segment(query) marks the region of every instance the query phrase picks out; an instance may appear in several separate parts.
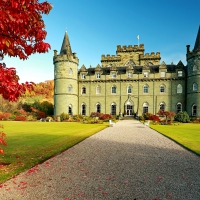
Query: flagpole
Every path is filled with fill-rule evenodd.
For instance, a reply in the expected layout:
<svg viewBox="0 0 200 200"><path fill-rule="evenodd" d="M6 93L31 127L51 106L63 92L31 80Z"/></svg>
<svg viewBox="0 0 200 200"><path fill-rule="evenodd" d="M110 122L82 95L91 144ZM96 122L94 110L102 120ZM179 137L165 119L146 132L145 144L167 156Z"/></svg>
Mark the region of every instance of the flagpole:
<svg viewBox="0 0 200 200"><path fill-rule="evenodd" d="M138 43L138 47L139 45L139 35L137 35Z"/></svg>

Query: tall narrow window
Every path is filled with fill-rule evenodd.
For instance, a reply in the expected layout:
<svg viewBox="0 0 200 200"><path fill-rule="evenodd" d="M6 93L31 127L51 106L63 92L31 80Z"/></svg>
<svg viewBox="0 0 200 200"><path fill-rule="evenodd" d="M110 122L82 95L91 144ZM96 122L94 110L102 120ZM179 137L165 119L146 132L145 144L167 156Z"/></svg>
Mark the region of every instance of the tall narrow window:
<svg viewBox="0 0 200 200"><path fill-rule="evenodd" d="M198 89L198 84L197 83L193 83L193 91L197 91Z"/></svg>
<svg viewBox="0 0 200 200"><path fill-rule="evenodd" d="M82 89L82 94L86 94L86 87L83 86Z"/></svg>
<svg viewBox="0 0 200 200"><path fill-rule="evenodd" d="M127 88L127 93L130 94L132 93L132 86L130 84Z"/></svg>
<svg viewBox="0 0 200 200"><path fill-rule="evenodd" d="M96 94L101 94L101 86L97 86L96 89Z"/></svg>
<svg viewBox="0 0 200 200"><path fill-rule="evenodd" d="M182 111L182 104L181 103L177 103L176 107L176 111L177 113L181 111Z"/></svg>
<svg viewBox="0 0 200 200"><path fill-rule="evenodd" d="M116 73L112 73L112 78L116 78L117 74L116 76Z"/></svg>
<svg viewBox="0 0 200 200"><path fill-rule="evenodd" d="M177 93L182 93L182 86L183 85L179 84L177 86Z"/></svg>
<svg viewBox="0 0 200 200"><path fill-rule="evenodd" d="M73 73L72 69L70 68L68 71L69 75L72 75Z"/></svg>
<svg viewBox="0 0 200 200"><path fill-rule="evenodd" d="M72 85L69 85L68 87L68 91L70 94L73 90Z"/></svg>
<svg viewBox="0 0 200 200"><path fill-rule="evenodd" d="M197 71L198 69L197 65L194 65L193 67L193 71Z"/></svg>
<svg viewBox="0 0 200 200"><path fill-rule="evenodd" d="M84 104L82 104L82 108L81 111L82 115L86 115L86 105Z"/></svg>
<svg viewBox="0 0 200 200"><path fill-rule="evenodd" d="M113 103L111 106L111 115L116 115L116 104Z"/></svg>
<svg viewBox="0 0 200 200"><path fill-rule="evenodd" d="M148 107L149 107L148 103L144 103L143 106L143 113L147 113L148 111Z"/></svg>
<svg viewBox="0 0 200 200"><path fill-rule="evenodd" d="M86 79L86 75L84 74L82 74L81 77L81 79Z"/></svg>
<svg viewBox="0 0 200 200"><path fill-rule="evenodd" d="M197 106L194 104L192 107L192 116L197 116Z"/></svg>
<svg viewBox="0 0 200 200"><path fill-rule="evenodd" d="M165 105L166 104L162 103L160 105L160 110L164 110L163 111L165 110Z"/></svg>
<svg viewBox="0 0 200 200"><path fill-rule="evenodd" d="M148 93L148 85L145 85L143 88L143 92L146 93Z"/></svg>
<svg viewBox="0 0 200 200"><path fill-rule="evenodd" d="M116 94L116 86L112 86L111 91L112 94Z"/></svg>
<svg viewBox="0 0 200 200"><path fill-rule="evenodd" d="M98 104L96 104L96 111L99 113L101 113L101 106L98 102Z"/></svg>
<svg viewBox="0 0 200 200"><path fill-rule="evenodd" d="M160 87L160 93L164 93L165 91L165 87L166 86L162 85Z"/></svg>
<svg viewBox="0 0 200 200"><path fill-rule="evenodd" d="M144 77L148 77L148 72L145 72L143 73Z"/></svg>
<svg viewBox="0 0 200 200"><path fill-rule="evenodd" d="M178 71L178 77L182 77L183 76L183 72L182 71Z"/></svg>
<svg viewBox="0 0 200 200"><path fill-rule="evenodd" d="M165 72L161 72L160 75L161 77L165 77L166 73Z"/></svg>
<svg viewBox="0 0 200 200"><path fill-rule="evenodd" d="M71 115L72 115L72 105L69 105L68 110L68 114Z"/></svg>
<svg viewBox="0 0 200 200"><path fill-rule="evenodd" d="M128 72L128 78L131 78L132 76L132 72Z"/></svg>

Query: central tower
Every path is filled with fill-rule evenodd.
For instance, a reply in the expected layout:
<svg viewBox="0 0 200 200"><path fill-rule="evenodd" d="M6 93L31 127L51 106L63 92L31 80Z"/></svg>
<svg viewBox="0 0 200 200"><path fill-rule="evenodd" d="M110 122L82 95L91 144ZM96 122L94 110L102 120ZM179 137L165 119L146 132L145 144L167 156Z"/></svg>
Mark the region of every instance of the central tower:
<svg viewBox="0 0 200 200"><path fill-rule="evenodd" d="M57 50L54 50L53 65L54 63L54 116L60 116L60 114L65 113L70 115L77 114L78 114L78 82L77 78L78 70L78 65L79 61L77 57L76 58L76 53L72 53L72 52L69 40L68 33L66 32L64 36L64 37L59 56L57 53Z"/></svg>

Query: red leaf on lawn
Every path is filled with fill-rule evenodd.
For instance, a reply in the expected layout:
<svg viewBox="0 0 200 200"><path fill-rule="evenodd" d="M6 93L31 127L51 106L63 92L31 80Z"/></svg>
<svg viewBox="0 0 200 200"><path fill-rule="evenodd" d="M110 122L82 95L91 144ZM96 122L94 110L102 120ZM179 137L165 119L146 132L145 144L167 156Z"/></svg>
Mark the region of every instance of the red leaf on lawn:
<svg viewBox="0 0 200 200"><path fill-rule="evenodd" d="M168 197L172 197L172 194L168 193L167 196Z"/></svg>
<svg viewBox="0 0 200 200"><path fill-rule="evenodd" d="M102 191L102 188L99 187L98 190L101 191Z"/></svg>
<svg viewBox="0 0 200 200"><path fill-rule="evenodd" d="M103 195L107 195L107 192L105 191L102 192Z"/></svg>

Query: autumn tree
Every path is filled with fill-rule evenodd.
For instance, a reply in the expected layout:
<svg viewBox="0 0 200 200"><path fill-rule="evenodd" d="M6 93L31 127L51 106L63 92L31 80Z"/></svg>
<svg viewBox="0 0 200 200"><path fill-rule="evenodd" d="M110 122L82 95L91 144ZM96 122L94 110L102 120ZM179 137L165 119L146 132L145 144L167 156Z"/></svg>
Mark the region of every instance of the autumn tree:
<svg viewBox="0 0 200 200"><path fill-rule="evenodd" d="M165 122L167 125L167 121L170 120L170 122L172 122L176 114L173 112L161 110L159 110L158 115L161 116L165 117Z"/></svg>
<svg viewBox="0 0 200 200"><path fill-rule="evenodd" d="M12 57L18 57L24 60L28 58L31 54L38 53L43 53L47 52L50 48L49 44L44 42L47 33L45 30L45 26L44 22L42 18L42 14L48 14L52 7L50 3L46 2L41 3L37 0L0 0L0 60L4 60L3 59L5 55ZM7 68L5 63L0 62L0 94L2 94L3 98L12 101L16 101L27 90L33 90L33 83L28 82L20 84L19 82L19 78L16 73L16 69L14 67L10 68ZM6 145L5 139L5 135L2 131L0 134L0 144ZM0 149L0 153L4 153L2 149Z"/></svg>

